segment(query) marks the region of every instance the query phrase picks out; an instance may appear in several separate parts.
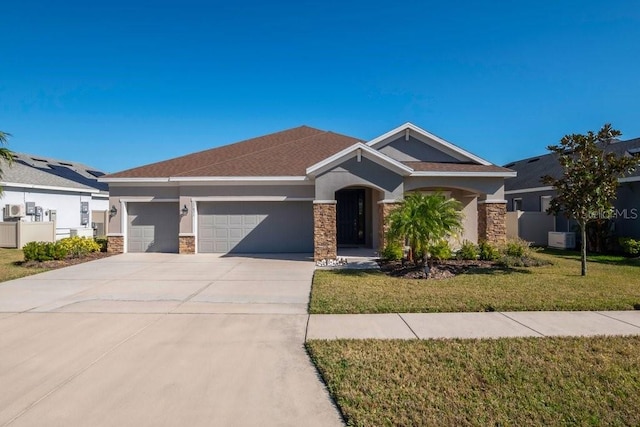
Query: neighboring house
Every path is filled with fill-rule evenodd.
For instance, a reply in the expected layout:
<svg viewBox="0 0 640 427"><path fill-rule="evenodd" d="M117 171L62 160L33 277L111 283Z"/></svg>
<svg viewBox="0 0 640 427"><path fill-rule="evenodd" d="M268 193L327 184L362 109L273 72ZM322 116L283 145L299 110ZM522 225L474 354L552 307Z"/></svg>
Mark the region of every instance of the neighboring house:
<svg viewBox="0 0 640 427"><path fill-rule="evenodd" d="M497 166L408 123L366 143L355 138L304 126L105 176L99 180L109 184L110 197L109 250L113 252L137 252L224 253L313 252L315 260L336 258L338 247L358 247L381 248L384 244L384 222L391 209L410 191L440 191L462 202L466 225L461 239L500 241L506 237L504 179L516 175L512 170Z"/></svg>
<svg viewBox="0 0 640 427"><path fill-rule="evenodd" d="M56 238L68 237L72 230L80 230L77 234L90 235L92 224L98 225L97 234L106 234L106 223L108 204L108 185L97 181L98 177L104 175L104 172L76 162L58 160L30 154L15 153L14 163L10 166L4 161L2 165L3 176L0 184L3 189L1 200L3 210L2 221L43 222L55 222Z"/></svg>
<svg viewBox="0 0 640 427"><path fill-rule="evenodd" d="M544 212L548 209L550 201L556 194L552 187L542 183L541 178L545 175L560 177L563 170L554 154L546 154L509 163L505 167L516 171L518 176L505 182L505 191L509 211ZM640 169L631 175L620 179L618 193L614 211L610 213L602 213L603 218L610 217L613 221L614 233L619 236L640 238ZM640 138L630 140L614 142L606 149L620 156L640 156ZM557 215L555 221L555 230L548 230L561 232L575 231L575 224L562 215Z"/></svg>

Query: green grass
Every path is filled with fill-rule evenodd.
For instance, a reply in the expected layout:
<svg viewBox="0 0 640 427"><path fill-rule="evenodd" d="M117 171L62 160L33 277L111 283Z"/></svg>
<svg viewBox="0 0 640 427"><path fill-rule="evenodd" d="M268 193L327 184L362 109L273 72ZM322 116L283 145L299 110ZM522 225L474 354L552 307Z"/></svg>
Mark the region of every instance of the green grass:
<svg viewBox="0 0 640 427"><path fill-rule="evenodd" d="M47 270L46 269L40 268L26 268L16 263L23 261L24 259L23 253L21 249L12 249L0 248L0 282L6 281L39 273Z"/></svg>
<svg viewBox="0 0 640 427"><path fill-rule="evenodd" d="M313 313L378 313L401 312L451 312L567 310L628 310L640 307L640 260L614 256L591 256L588 265L588 276L580 277L579 254L571 252L547 251L535 256L552 261L553 265L538 267L495 270L481 269L446 280L417 280L394 278L377 271L329 270L317 270L314 277L309 310Z"/></svg>
<svg viewBox="0 0 640 427"><path fill-rule="evenodd" d="M592 337L588 338L535 338L484 340L449 340L409 341L355 340L311 341L307 343L307 349L348 424L355 426L486 425L640 425L640 337Z"/></svg>

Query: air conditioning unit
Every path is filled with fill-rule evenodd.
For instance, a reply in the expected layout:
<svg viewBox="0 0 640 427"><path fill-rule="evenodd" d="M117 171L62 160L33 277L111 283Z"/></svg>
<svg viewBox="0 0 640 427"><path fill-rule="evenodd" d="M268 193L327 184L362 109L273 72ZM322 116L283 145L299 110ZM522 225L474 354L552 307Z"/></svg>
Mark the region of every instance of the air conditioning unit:
<svg viewBox="0 0 640 427"><path fill-rule="evenodd" d="M20 204L7 204L5 207L5 217L8 218L19 218L25 216L25 209L24 205Z"/></svg>
<svg viewBox="0 0 640 427"><path fill-rule="evenodd" d="M565 249L572 249L576 247L576 242L575 233L571 232L548 232L548 246L552 248Z"/></svg>

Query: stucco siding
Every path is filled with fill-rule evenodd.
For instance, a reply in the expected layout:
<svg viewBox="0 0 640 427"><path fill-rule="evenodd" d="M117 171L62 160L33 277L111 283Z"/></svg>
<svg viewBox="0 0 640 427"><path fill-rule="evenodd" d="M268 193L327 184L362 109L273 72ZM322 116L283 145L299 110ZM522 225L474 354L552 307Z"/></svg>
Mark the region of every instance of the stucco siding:
<svg viewBox="0 0 640 427"><path fill-rule="evenodd" d="M56 233L58 238L67 237L71 228L79 228L84 227L81 223L81 202L87 202L89 205L89 213L94 210L106 210L107 200L93 199L90 193L76 193L48 190L26 189L21 190L17 188L15 189L5 188L0 203L2 208L7 204L18 204L25 205L26 202L34 202L36 206L42 207L43 211L43 215L41 221L50 221L49 210L56 210ZM26 215L21 220L25 222L35 222L35 216L30 215ZM3 215L0 215L0 220L4 220ZM89 222L88 227L91 226L89 217Z"/></svg>
<svg viewBox="0 0 640 427"><path fill-rule="evenodd" d="M317 200L333 200L335 196L336 191L344 188L356 186L372 187L384 192L384 199L390 199L401 198L403 191L403 177L370 160L363 157L359 163L354 157L346 161L337 167L321 175L316 178L316 194L315 196Z"/></svg>
<svg viewBox="0 0 640 427"><path fill-rule="evenodd" d="M411 136L408 141L403 136L380 148L379 151L392 158L399 161L416 161L439 162L459 162L459 160L418 140Z"/></svg>

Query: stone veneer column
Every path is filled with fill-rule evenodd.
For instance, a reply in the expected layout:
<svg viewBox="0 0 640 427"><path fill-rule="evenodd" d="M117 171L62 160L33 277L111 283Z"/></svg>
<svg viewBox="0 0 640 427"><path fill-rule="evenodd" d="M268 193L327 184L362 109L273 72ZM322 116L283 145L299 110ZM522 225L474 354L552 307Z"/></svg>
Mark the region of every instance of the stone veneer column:
<svg viewBox="0 0 640 427"><path fill-rule="evenodd" d="M506 241L506 202L486 202L480 201L478 204L478 237L479 241L486 241L492 243L501 243Z"/></svg>
<svg viewBox="0 0 640 427"><path fill-rule="evenodd" d="M389 229L389 225L387 219L391 211L402 203L397 202L379 201L378 204L378 209L379 213L378 218L378 228L379 246L378 250L382 251L387 244L386 235Z"/></svg>
<svg viewBox="0 0 640 427"><path fill-rule="evenodd" d="M191 235L180 235L179 238L179 254L195 254L195 236Z"/></svg>
<svg viewBox="0 0 640 427"><path fill-rule="evenodd" d="M113 235L107 237L107 253L119 254L124 252L124 236L117 236Z"/></svg>
<svg viewBox="0 0 640 427"><path fill-rule="evenodd" d="M334 259L337 257L336 222L336 201L316 201L313 206L314 220L314 260L317 261L327 259Z"/></svg>

